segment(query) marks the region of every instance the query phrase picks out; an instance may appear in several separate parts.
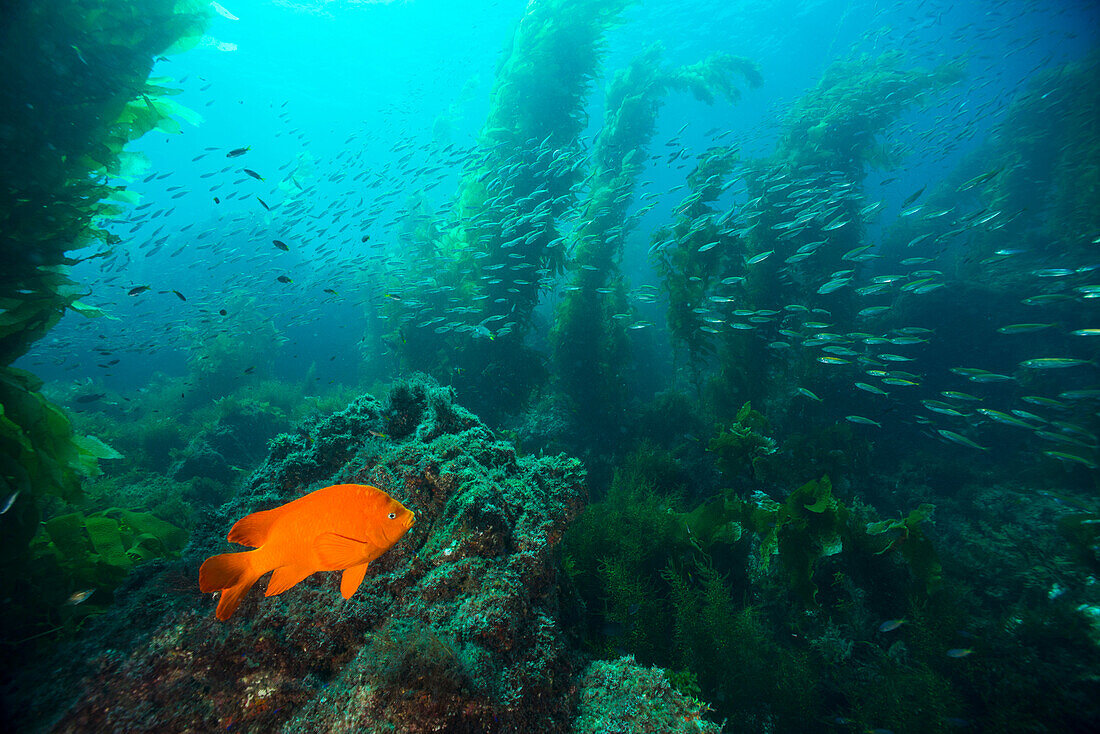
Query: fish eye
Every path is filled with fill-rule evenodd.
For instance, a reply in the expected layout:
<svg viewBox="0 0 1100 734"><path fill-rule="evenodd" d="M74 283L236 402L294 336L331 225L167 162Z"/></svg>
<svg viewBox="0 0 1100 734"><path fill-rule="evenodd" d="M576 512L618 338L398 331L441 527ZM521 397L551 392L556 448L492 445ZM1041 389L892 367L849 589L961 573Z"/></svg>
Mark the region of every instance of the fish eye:
<svg viewBox="0 0 1100 734"><path fill-rule="evenodd" d="M396 519L396 513L391 512L390 514L389 512L388 519L392 520L395 519Z"/></svg>

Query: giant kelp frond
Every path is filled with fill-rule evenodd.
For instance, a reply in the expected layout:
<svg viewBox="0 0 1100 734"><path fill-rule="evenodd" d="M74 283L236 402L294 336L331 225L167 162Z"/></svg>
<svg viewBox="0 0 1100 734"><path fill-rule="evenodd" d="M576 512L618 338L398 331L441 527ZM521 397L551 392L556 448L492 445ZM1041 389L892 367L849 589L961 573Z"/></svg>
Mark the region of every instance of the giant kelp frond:
<svg viewBox="0 0 1100 734"><path fill-rule="evenodd" d="M11 459L9 463L23 468L18 476L10 474L3 478L6 492L19 491L32 495L49 493L73 502L81 497L80 479L98 473L97 458L119 458L117 453L92 437L83 437L76 434L64 412L44 398L39 392L42 382L29 373L10 367L0 368L0 454Z"/></svg>
<svg viewBox="0 0 1100 734"><path fill-rule="evenodd" d="M679 216L671 228L658 230L654 236L653 255L655 268L669 297L668 319L670 331L675 341L688 349L694 367L698 367L700 358L717 350L711 335L715 330L706 324L703 306L725 274L741 271L739 239L712 205L722 190L738 159L736 150L729 147L716 147L707 152L688 176L690 192L676 209Z"/></svg>
<svg viewBox="0 0 1100 734"><path fill-rule="evenodd" d="M39 524L38 509L47 494L71 503L81 498L81 478L99 473L97 460L120 457L101 441L75 433L65 413L40 394L41 382L29 373L8 366L59 320L67 307L90 317L104 313L79 299L87 295L69 277L68 267L79 261L65 254L99 242L106 248L119 241L96 224L101 217L117 215L134 197L109 179L134 173L134 159L123 146L152 129L178 133L177 115L194 121L194 116L166 98L176 91L148 77L157 55L198 36L212 12L208 4L197 0L47 0L6 4L0 26L0 107L5 113L0 132L0 180L5 188L0 199L0 408L0 489L5 497L15 497L4 544L0 545L0 564L24 563L28 557L28 542ZM4 596L16 593L5 584Z"/></svg>
<svg viewBox="0 0 1100 734"><path fill-rule="evenodd" d="M626 282L618 269L626 237L635 222L626 215L656 127L657 116L670 90L690 88L698 98L710 104L718 93L732 102L739 98L733 77L739 73L756 85L760 74L751 61L719 53L697 64L684 67L667 67L661 63L662 46L656 42L636 57L628 67L616 73L606 92L605 121L593 153L595 165L590 177L588 198L581 208L582 215L572 235L575 256L571 287L567 290L558 309L551 336L563 386L597 434L603 432L621 413L625 401L628 358L625 315L630 313L624 297ZM699 215L707 202L715 200L737 156L729 149L715 149L707 152L689 180L692 190L691 216ZM676 278L670 267L660 272Z"/></svg>
<svg viewBox="0 0 1100 734"><path fill-rule="evenodd" d="M543 289L566 265L566 240L558 220L576 204L575 187L583 179L585 160L577 140L585 125L584 102L604 52L603 36L632 0L550 0L529 4L498 69L487 120L478 137L480 151L469 158L449 215L429 217L425 229L405 235L422 255L417 267L428 290L447 294L389 305L397 317L387 338L411 366L448 378L485 417L500 409L520 409L532 389L544 379L538 356L524 342Z"/></svg>
<svg viewBox="0 0 1100 734"><path fill-rule="evenodd" d="M11 293L12 283L31 274L37 265L60 263L64 252L84 245L92 234L89 230L102 202L112 191L101 174L119 174L124 144L155 128L179 131L170 116L179 109L163 99L172 90L146 81L156 57L182 38L198 35L212 11L198 0L146 0L139 2L76 0L55 0L14 5L6 10L0 42L0 63L6 71L0 84L0 106L5 110L4 155L0 161L0 176L8 190L0 209L0 256L7 266L0 285L0 295Z"/></svg>
<svg viewBox="0 0 1100 734"><path fill-rule="evenodd" d="M671 77L671 82L674 86L689 89L699 100L712 105L715 100L715 94L719 94L730 102L738 102L742 93L734 81L739 76L752 88L759 88L763 82L763 77L757 64L746 58L723 53L715 53L704 60L692 65L683 67Z"/></svg>
<svg viewBox="0 0 1100 734"><path fill-rule="evenodd" d="M583 128L583 101L604 52L603 36L618 20L621 14L635 0L546 0L529 4L517 27L510 51L499 70L493 93L492 108L483 133L486 143L516 145L531 137L541 140L547 136L560 145L573 140Z"/></svg>
<svg viewBox="0 0 1100 734"><path fill-rule="evenodd" d="M962 78L962 68L955 64L946 64L931 70L904 68L905 56L899 52L888 52L875 57L863 57L835 62L826 72L819 84L795 103L784 119L785 132L779 148L793 165L811 163L844 168L866 159L873 150L875 138L907 108L923 102L929 94L939 91Z"/></svg>

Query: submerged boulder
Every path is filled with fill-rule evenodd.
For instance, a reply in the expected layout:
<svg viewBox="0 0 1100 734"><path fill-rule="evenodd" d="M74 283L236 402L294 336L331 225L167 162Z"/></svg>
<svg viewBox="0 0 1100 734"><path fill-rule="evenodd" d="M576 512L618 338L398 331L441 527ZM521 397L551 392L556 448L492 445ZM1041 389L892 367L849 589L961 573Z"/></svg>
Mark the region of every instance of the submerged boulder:
<svg viewBox="0 0 1100 734"><path fill-rule="evenodd" d="M564 731L570 728L576 703L574 680L581 670L565 642L559 618L554 547L585 501L584 470L575 459L523 457L454 400L453 392L422 376L397 383L385 404L365 395L342 411L272 439L268 459L233 499L199 523L180 562L148 570L120 595L120 604L80 641L85 667L65 712L45 726L51 731L281 731L322 732L349 731ZM249 513L274 507L316 489L341 482L379 486L416 513L417 523L393 549L371 564L365 583L349 601L340 597L338 573L317 573L280 595L264 598L262 579L227 623L214 619L215 599L197 592L197 568L205 557L232 549L224 537L235 520Z"/></svg>
<svg viewBox="0 0 1100 734"><path fill-rule="evenodd" d="M184 481L199 477L226 483L232 480L234 473L233 468L223 454L216 450L206 435L200 435L191 440L182 455L173 463L169 470L169 476L176 481Z"/></svg>
<svg viewBox="0 0 1100 734"><path fill-rule="evenodd" d="M225 398L217 401L218 418L206 425L195 435L169 468L169 475L178 481L201 477L228 484L237 476L238 466L255 466L263 461L268 452L269 439L289 427L289 422L281 410L267 403L251 399Z"/></svg>
<svg viewBox="0 0 1100 734"><path fill-rule="evenodd" d="M577 715L573 728L574 734L719 734L723 727L704 718L710 709L708 705L674 688L662 668L640 666L631 655L613 661L595 660L578 680L579 700Z"/></svg>

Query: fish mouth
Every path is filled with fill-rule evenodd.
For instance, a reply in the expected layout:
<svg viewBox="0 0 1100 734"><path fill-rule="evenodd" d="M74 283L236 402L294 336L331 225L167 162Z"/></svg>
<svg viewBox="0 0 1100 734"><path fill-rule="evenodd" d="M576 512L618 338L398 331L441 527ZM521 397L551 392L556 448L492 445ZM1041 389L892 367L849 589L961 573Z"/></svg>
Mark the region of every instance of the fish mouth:
<svg viewBox="0 0 1100 734"><path fill-rule="evenodd" d="M400 523L400 528L394 533L394 526L391 525L387 526L394 536L390 538L390 533L383 529L383 534L387 541L394 545L415 523L415 517L410 513L409 517L403 519Z"/></svg>

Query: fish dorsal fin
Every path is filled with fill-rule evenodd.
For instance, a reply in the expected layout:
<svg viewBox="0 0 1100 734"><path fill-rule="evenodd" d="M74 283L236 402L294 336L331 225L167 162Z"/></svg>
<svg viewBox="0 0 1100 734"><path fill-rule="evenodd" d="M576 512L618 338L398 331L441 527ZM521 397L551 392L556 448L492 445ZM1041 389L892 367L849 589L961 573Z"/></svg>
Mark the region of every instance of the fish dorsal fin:
<svg viewBox="0 0 1100 734"><path fill-rule="evenodd" d="M314 542L314 548L319 559L326 569L331 570L346 569L363 563L368 557L369 544L361 541L334 533L323 533L318 536Z"/></svg>
<svg viewBox="0 0 1100 734"><path fill-rule="evenodd" d="M251 547L260 547L266 543L271 528L275 521L282 513L280 508L253 513L242 518L235 523L228 534L228 541Z"/></svg>
<svg viewBox="0 0 1100 734"><path fill-rule="evenodd" d="M350 567L344 570L341 580L341 593L345 599L350 599L355 593L361 584L364 578L369 564L365 563L360 565Z"/></svg>

